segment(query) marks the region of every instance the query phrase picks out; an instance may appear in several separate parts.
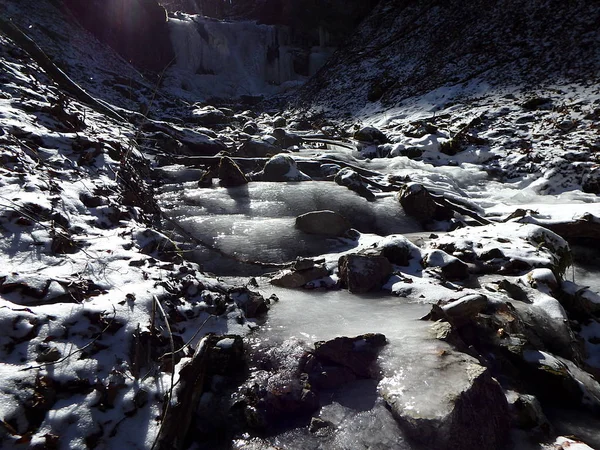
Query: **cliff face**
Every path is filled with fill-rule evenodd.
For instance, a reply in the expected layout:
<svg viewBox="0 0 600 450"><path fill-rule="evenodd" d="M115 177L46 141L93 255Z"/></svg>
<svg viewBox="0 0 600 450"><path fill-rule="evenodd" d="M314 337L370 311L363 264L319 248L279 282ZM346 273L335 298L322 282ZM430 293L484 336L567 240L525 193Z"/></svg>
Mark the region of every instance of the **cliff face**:
<svg viewBox="0 0 600 450"><path fill-rule="evenodd" d="M561 1L557 0L477 0L468 2L428 0L382 0L362 23L345 46L339 50L320 73L304 87L299 97L300 102L327 105L333 109L354 110L372 102L380 101L384 106L396 104L404 98L425 93L445 85L460 85L475 80L481 80L489 84L529 83L534 86L547 81L589 79L598 76L600 65L600 35L597 30L600 14L597 2L586 0Z"/></svg>
<svg viewBox="0 0 600 450"><path fill-rule="evenodd" d="M124 58L138 68L154 71L161 71L173 61L174 54L170 41L166 11L156 0L64 0L64 4L69 8L85 28L91 31L98 39L114 48Z"/></svg>
<svg viewBox="0 0 600 450"><path fill-rule="evenodd" d="M358 24L373 8L379 0L234 0L230 1L216 0L166 0L161 3L170 11L180 10L192 14L201 14L211 17L222 19L246 19L255 20L260 23L274 25L284 25L290 27L296 39L296 43L300 42L310 46L321 45L329 45L336 46L341 45L354 30Z"/></svg>

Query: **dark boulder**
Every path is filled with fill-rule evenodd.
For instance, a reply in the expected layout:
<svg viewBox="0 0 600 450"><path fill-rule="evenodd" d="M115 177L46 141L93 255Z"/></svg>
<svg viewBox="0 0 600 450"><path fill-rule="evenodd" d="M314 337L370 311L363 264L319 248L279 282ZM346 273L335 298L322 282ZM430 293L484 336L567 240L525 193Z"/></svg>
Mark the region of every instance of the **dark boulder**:
<svg viewBox="0 0 600 450"><path fill-rule="evenodd" d="M344 217L338 213L328 210L323 210L321 211L314 211L298 216L295 223L296 228L306 233L327 236L341 236L351 229L351 223Z"/></svg>
<svg viewBox="0 0 600 450"><path fill-rule="evenodd" d="M265 165L262 172L262 180L265 181L277 182L288 181L311 181L310 177L299 170L296 162L291 156L284 154L279 154L272 157Z"/></svg>
<svg viewBox="0 0 600 450"><path fill-rule="evenodd" d="M351 292L356 293L363 293L381 288L392 273L392 266L387 258L378 255L360 254L357 253L344 255L340 257L338 263L340 283Z"/></svg>
<svg viewBox="0 0 600 450"><path fill-rule="evenodd" d="M248 183L248 181L246 177L239 167L231 158L227 157L222 157L219 163L218 174L219 182L220 186L225 187L234 187L244 185Z"/></svg>

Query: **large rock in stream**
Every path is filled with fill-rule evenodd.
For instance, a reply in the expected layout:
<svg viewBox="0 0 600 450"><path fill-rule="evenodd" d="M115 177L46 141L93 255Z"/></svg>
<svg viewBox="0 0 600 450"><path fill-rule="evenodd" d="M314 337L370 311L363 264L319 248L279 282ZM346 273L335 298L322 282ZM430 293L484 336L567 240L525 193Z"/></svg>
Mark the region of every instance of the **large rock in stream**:
<svg viewBox="0 0 600 450"><path fill-rule="evenodd" d="M442 347L437 353L421 353L411 376L403 376L404 370L392 377L384 379L380 384L379 390L396 420L409 438L429 449L444 450L456 449L467 450L498 450L504 448L508 435L510 420L507 400L502 389L486 368L480 365L476 359L468 355L451 350L446 344L440 343Z"/></svg>
<svg viewBox="0 0 600 450"><path fill-rule="evenodd" d="M344 217L340 214L329 210L322 210L320 211L312 211L301 215L296 218L295 227L305 233L319 235L335 237L336 236L341 236L351 228L351 223Z"/></svg>
<svg viewBox="0 0 600 450"><path fill-rule="evenodd" d="M393 269L391 263L386 257L375 254L362 254L356 253L341 256L338 261L339 275L341 285L354 293L363 293L382 288L382 286L392 273Z"/></svg>

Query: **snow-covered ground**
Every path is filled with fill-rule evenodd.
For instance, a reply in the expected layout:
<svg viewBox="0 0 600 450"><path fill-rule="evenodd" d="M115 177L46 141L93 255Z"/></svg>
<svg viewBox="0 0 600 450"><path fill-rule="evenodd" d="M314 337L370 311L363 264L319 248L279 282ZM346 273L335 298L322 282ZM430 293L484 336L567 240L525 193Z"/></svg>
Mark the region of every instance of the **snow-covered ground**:
<svg viewBox="0 0 600 450"><path fill-rule="evenodd" d="M598 242L600 175L600 87L592 82L553 84L526 89L522 86L489 87L484 80L441 88L390 107L374 102L350 118L331 120L297 111L251 111L235 104L230 108L210 109L172 97L179 70L217 71L215 56L225 57L232 48L218 47L201 56L179 47L179 59L161 90L59 13L54 3L25 1L0 4L0 12L26 30L76 82L130 120L115 120L66 94L21 48L0 33L0 394L0 445L4 448L152 448L177 400L172 393L200 338L209 332L245 336L250 346L309 349L316 341L371 332L385 334L390 345L379 356L382 384L357 385L334 392L317 415L335 426L326 437L309 433L303 424L259 442L245 429L232 436L236 448L412 448L376 393L389 388L399 395L429 381L438 391L421 390L425 411L465 375L461 370L444 372L443 357L456 351L427 335L430 322L416 320L436 305L448 311L485 297L487 312L475 316L479 321L507 321L494 331L502 347L521 354L524 363L570 376L586 400L576 407L591 417L600 405L593 376L600 373L600 294L597 283L587 290L585 280L598 276L597 249L575 253L582 266L572 271L566 242L544 226L586 245ZM344 290L293 290L270 286L263 265L249 271L247 261L271 264L268 271L301 255L321 259L328 275L305 284L309 288L340 288L340 257L392 245L411 248L409 265L393 264L393 273L375 294L357 295ZM161 165L182 162L176 156L224 150L238 158L252 139L267 155L280 150L277 127L299 140L289 153L301 168L317 166L311 182L254 181L239 187L221 187L206 165L174 171L175 181L157 177ZM423 226L400 206L395 192L409 182L420 183L438 197L462 206L452 220L427 224L438 234L423 233ZM525 448L588 448L585 444L558 435L571 433L590 445L598 445L598 437L578 421L556 420L555 429L544 429L538 416L539 429L524 433ZM337 238L310 236L294 228L294 217L323 208L345 215L357 232ZM261 59L256 67L244 60L248 84L262 78L290 78ZM366 185L361 194L331 180L345 165L360 173ZM239 24L253 35L234 50L251 58L245 45L258 40L276 41L270 28ZM366 125L384 132L387 143L352 139L353 133ZM180 42L196 33L183 15L172 24ZM203 398L230 395L217 376ZM489 352L470 348L482 363L497 371ZM219 275L260 274L258 280L215 277ZM468 275L455 279L446 269L453 263ZM258 180L263 160L245 174ZM476 227L464 209L490 224ZM267 315L268 299L273 292L279 297ZM225 77L219 91L240 80ZM197 186L209 172L216 180ZM231 348L232 338L226 337L219 348ZM506 372L493 372L508 385ZM405 234L420 247L413 247L400 234ZM195 93L193 79L185 96Z"/></svg>

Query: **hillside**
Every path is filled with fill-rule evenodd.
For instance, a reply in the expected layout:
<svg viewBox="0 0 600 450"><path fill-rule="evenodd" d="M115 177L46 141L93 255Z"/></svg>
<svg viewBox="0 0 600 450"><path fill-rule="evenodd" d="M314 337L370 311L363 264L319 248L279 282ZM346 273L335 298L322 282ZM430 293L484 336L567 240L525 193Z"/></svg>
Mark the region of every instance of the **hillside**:
<svg viewBox="0 0 600 450"><path fill-rule="evenodd" d="M168 13L156 0L7 0L0 2L0 445L1 449L400 450L588 450L600 447L600 200L600 109L598 9L592 1L340 1L286 0L273 9L273 1L170 1ZM213 18L193 14L213 8Z"/></svg>
<svg viewBox="0 0 600 450"><path fill-rule="evenodd" d="M379 2L372 12L321 72L302 89L299 98L299 102L323 106L329 110L358 112L363 106L378 101L384 109L410 97L421 95L444 86L452 86L473 91L475 97L479 91L514 85L536 88L554 82L597 81L600 68L599 35L597 30L600 14L596 2L585 0L563 1L521 1L517 0L485 1L385 0Z"/></svg>

